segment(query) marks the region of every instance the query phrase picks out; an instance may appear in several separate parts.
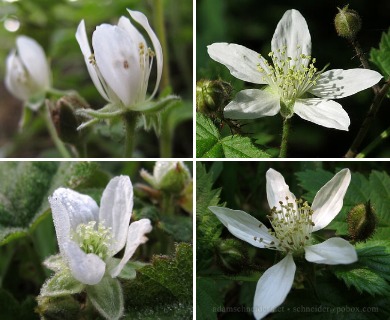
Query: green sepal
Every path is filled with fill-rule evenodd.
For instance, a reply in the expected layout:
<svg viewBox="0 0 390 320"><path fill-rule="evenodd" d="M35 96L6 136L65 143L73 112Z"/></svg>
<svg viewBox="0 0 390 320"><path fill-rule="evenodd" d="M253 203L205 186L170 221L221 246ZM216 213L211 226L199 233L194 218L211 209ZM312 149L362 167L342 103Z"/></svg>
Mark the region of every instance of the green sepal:
<svg viewBox="0 0 390 320"><path fill-rule="evenodd" d="M76 114L82 116L89 118L105 119L109 119L116 118L123 115L123 114L127 112L127 110L120 108L117 106L113 104L108 104L102 108L98 110L90 109L80 109L76 111Z"/></svg>
<svg viewBox="0 0 390 320"><path fill-rule="evenodd" d="M61 271L62 270L66 267L66 263L65 262L60 254L56 254L56 255L49 256L43 263L44 266L49 269L55 272Z"/></svg>
<svg viewBox="0 0 390 320"><path fill-rule="evenodd" d="M124 306L122 289L120 284L118 280L110 277L111 276L105 276L98 284L91 286L86 286L86 290L88 298L99 313L105 318L109 320L115 320L121 318L123 314L124 310Z"/></svg>
<svg viewBox="0 0 390 320"><path fill-rule="evenodd" d="M85 285L76 280L72 275L69 268L66 268L62 270L57 272L43 284L39 297L52 297L70 295L78 293L85 289Z"/></svg>
<svg viewBox="0 0 390 320"><path fill-rule="evenodd" d="M41 108L45 101L46 95L46 93L44 92L39 92L30 97L25 103L25 107L26 107L34 111L36 111Z"/></svg>
<svg viewBox="0 0 390 320"><path fill-rule="evenodd" d="M121 279L132 280L136 278L136 274L139 269L149 264L138 261L128 261L124 266L120 273L117 277ZM113 268L118 265L121 259L116 258L112 258L109 263L107 267L108 269Z"/></svg>
<svg viewBox="0 0 390 320"><path fill-rule="evenodd" d="M177 102L181 100L179 96L173 95L169 95L165 97L164 97L157 101L147 101L136 105L131 107L130 110L132 111L136 111L144 113L153 113L161 111L164 108L168 106L172 103L173 103Z"/></svg>

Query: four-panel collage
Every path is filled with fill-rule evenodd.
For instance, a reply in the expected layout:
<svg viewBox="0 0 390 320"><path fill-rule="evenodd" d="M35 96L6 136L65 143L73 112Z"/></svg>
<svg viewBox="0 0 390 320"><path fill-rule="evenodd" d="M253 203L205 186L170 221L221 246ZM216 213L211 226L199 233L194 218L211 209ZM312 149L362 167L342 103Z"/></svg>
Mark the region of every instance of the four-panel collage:
<svg viewBox="0 0 390 320"><path fill-rule="evenodd" d="M342 319L353 320L390 319L390 63L390 2L383 0L375 2L320 1L196 0L2 0L0 4L0 209L0 320L123 319L227 320L250 319Z"/></svg>

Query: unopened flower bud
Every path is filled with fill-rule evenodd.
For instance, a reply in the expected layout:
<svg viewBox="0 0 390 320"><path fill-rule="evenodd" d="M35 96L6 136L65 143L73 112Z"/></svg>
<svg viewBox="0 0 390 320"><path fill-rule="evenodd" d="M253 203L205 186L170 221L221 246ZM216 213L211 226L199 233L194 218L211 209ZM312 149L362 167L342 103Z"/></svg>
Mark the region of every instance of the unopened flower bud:
<svg viewBox="0 0 390 320"><path fill-rule="evenodd" d="M222 112L224 108L231 99L232 87L229 83L224 81L218 80L198 80L196 88L196 105L197 111L207 114L212 114L219 111Z"/></svg>
<svg viewBox="0 0 390 320"><path fill-rule="evenodd" d="M155 189L175 194L180 194L191 180L191 174L189 170L185 164L181 161L157 161L153 171L153 176L144 170L140 173L143 179L153 186Z"/></svg>
<svg viewBox="0 0 390 320"><path fill-rule="evenodd" d="M336 30L339 36L352 40L356 38L357 33L360 31L362 23L361 19L358 13L354 10L349 9L347 4L343 9L338 8L339 12L336 16L334 22Z"/></svg>
<svg viewBox="0 0 390 320"><path fill-rule="evenodd" d="M87 107L85 102L80 97L74 96L65 96L59 99L55 105L50 104L48 101L50 109L52 119L58 135L62 141L67 143L76 144L80 143L80 138L81 133L76 128L81 124L81 120L76 116L75 111L79 108L83 108Z"/></svg>
<svg viewBox="0 0 390 320"><path fill-rule="evenodd" d="M229 273L238 273L242 271L245 266L247 259L247 253L244 247L241 242L235 239L227 239L220 242L217 247L217 262L220 267L225 271Z"/></svg>
<svg viewBox="0 0 390 320"><path fill-rule="evenodd" d="M358 242L365 241L373 235L376 229L376 225L377 221L374 209L368 200L368 202L364 204L359 204L352 208L348 214L347 218L348 226L348 231L351 239Z"/></svg>

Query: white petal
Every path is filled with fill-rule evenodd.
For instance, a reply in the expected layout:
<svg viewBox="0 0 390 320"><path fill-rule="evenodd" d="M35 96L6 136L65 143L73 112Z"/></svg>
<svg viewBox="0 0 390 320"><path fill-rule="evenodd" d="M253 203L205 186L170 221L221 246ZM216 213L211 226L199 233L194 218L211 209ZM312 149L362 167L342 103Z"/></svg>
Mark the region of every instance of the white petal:
<svg viewBox="0 0 390 320"><path fill-rule="evenodd" d="M289 65L293 65L295 64L300 65L302 60L303 64L307 66L308 60L306 59L301 59L301 53L310 56L311 54L311 36L306 21L299 11L293 9L285 12L282 18L279 22L277 26L271 42L271 48L276 57L284 60L287 58L282 57L278 49L281 51L286 51L287 56L292 58ZM297 62L293 61L298 58Z"/></svg>
<svg viewBox="0 0 390 320"><path fill-rule="evenodd" d="M101 199L101 203L99 215L99 222L104 224L106 227L111 228L114 239L115 240L110 249L113 255L120 251L124 246L126 242L128 228L133 208L133 186L128 176L120 176L114 178L109 182L104 191Z"/></svg>
<svg viewBox="0 0 390 320"><path fill-rule="evenodd" d="M60 188L55 190L53 194L49 199L50 204L58 241L61 252L63 251L63 244L69 240L71 230L75 230L78 225L82 223L87 223L90 221L97 221L99 208L94 200L90 197L79 193L70 189Z"/></svg>
<svg viewBox="0 0 390 320"><path fill-rule="evenodd" d="M9 92L10 92L16 97L21 100L25 101L29 98L32 93L27 83L20 79L26 79L26 82L28 77L22 63L20 59L16 54L16 50L12 50L10 54L7 56L6 63L6 67L5 84Z"/></svg>
<svg viewBox="0 0 390 320"><path fill-rule="evenodd" d="M271 312L277 307L283 303L291 288L293 283L296 267L291 254L289 254L275 265L270 268L262 275L257 284L253 306L254 315L256 319L261 319Z"/></svg>
<svg viewBox="0 0 390 320"><path fill-rule="evenodd" d="M326 100L318 98L312 98L310 99L300 99L295 102L294 107L294 111L297 115L306 120L328 128L331 128L348 131L349 126L350 122L349 116L339 103L332 100Z"/></svg>
<svg viewBox="0 0 390 320"><path fill-rule="evenodd" d="M42 48L35 40L25 36L19 36L16 40L18 54L21 60L36 84L42 90L49 88L50 84L50 76L49 67L46 58L45 54Z"/></svg>
<svg viewBox="0 0 390 320"><path fill-rule="evenodd" d="M153 176L156 182L157 186L159 186L161 182L167 173L173 169L175 169L177 166L178 162L176 161L156 161L153 171Z"/></svg>
<svg viewBox="0 0 390 320"><path fill-rule="evenodd" d="M278 96L270 92L263 90L249 89L238 92L233 101L232 101L225 107L224 111L224 115L226 118L237 119L253 119L267 116L271 116L275 115L279 112L280 108L280 100Z"/></svg>
<svg viewBox="0 0 390 320"><path fill-rule="evenodd" d="M144 28L152 42L154 48L153 48L156 56L157 70L157 77L156 81L155 88L150 98L151 99L156 93L158 89L161 78L163 65L163 54L161 45L156 35L150 26L147 17L142 13L137 11L133 11L128 9L127 10L132 18Z"/></svg>
<svg viewBox="0 0 390 320"><path fill-rule="evenodd" d="M349 70L335 69L322 73L316 83L317 84L308 91L316 96L333 99L337 99L349 96L366 89L378 83L383 76L379 73L372 70L362 69L356 68L358 69L347 69Z"/></svg>
<svg viewBox="0 0 390 320"><path fill-rule="evenodd" d="M104 24L97 27L92 37L92 44L97 66L102 76L109 87L126 107L132 106L136 99L143 80L139 58L139 45L132 42L132 39L126 31L119 27L106 24Z"/></svg>
<svg viewBox="0 0 390 320"><path fill-rule="evenodd" d="M233 235L242 240L247 242L256 247L260 248L264 248L266 244L270 244L272 241L276 244L280 243L277 239L268 233L268 230L262 223L252 216L243 211L238 210L234 210L227 208L212 206L208 208L217 216L217 217L228 229ZM262 242L258 241L263 238Z"/></svg>
<svg viewBox="0 0 390 320"><path fill-rule="evenodd" d="M69 265L72 274L74 278L82 283L90 285L94 285L100 282L105 272L105 268L106 264L96 255L91 253L87 254L81 250L79 246L73 241L69 241L64 244L64 255Z"/></svg>
<svg viewBox="0 0 390 320"><path fill-rule="evenodd" d="M351 175L349 169L344 169L339 172L328 182L318 191L313 201L312 208L314 212L312 217L312 221L314 222L313 232L321 229L327 226L336 216L340 211L343 205L343 199L348 188L351 179Z"/></svg>
<svg viewBox="0 0 390 320"><path fill-rule="evenodd" d="M221 43L215 43L208 46L207 48L209 56L214 60L226 66L230 71L233 76L244 81L259 84L264 84L268 83L263 78L262 73L258 70L258 64L265 70L265 73L269 73L269 69L265 63L265 60L256 52L243 46L237 44Z"/></svg>
<svg viewBox="0 0 390 320"><path fill-rule="evenodd" d="M79 44L81 50L83 54L87 69L94 84L96 88L99 92L102 97L107 101L110 101L102 86L98 76L95 68L90 62L90 58L92 54L87 36L85 26L84 20L82 20L78 26L76 33L76 38Z"/></svg>
<svg viewBox="0 0 390 320"><path fill-rule="evenodd" d="M356 251L354 247L347 241L341 238L331 238L319 244L314 245L305 247L305 257L307 261L316 263L333 265L340 264L348 264L356 262L358 259Z"/></svg>
<svg viewBox="0 0 390 320"><path fill-rule="evenodd" d="M148 239L144 234L151 232L152 228L151 223L149 219L142 219L131 223L128 229L128 233L125 251L122 259L119 263L111 272L111 277L117 277L125 265L128 261L133 255L138 246L146 242Z"/></svg>
<svg viewBox="0 0 390 320"><path fill-rule="evenodd" d="M288 202L292 202L296 208L295 200L296 198L292 192L290 192L289 187L286 183L284 177L278 172L270 167L266 174L266 188L268 204L272 210L273 207L280 208L280 201L285 202L288 197Z"/></svg>

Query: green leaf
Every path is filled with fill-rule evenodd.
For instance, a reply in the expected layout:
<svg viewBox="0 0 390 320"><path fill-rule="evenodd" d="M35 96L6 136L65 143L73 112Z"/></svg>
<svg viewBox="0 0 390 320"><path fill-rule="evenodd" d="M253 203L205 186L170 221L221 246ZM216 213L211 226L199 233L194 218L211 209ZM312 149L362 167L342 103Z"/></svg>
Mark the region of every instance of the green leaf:
<svg viewBox="0 0 390 320"><path fill-rule="evenodd" d="M269 158L270 155L256 147L249 137L244 137L237 135L229 136L222 138L218 130L211 119L201 114L197 114L196 133L196 141L197 157L212 158Z"/></svg>
<svg viewBox="0 0 390 320"><path fill-rule="evenodd" d="M70 295L74 294L79 293L84 289L85 285L73 278L69 269L65 267L65 268L57 272L43 284L42 289L41 287L40 297L52 297Z"/></svg>
<svg viewBox="0 0 390 320"><path fill-rule="evenodd" d="M155 318L159 318L159 314L162 308L170 309L172 305L179 304L185 304L187 305L192 303L192 260L193 254L191 245L186 243L181 243L176 246L176 253L174 257L160 256L154 256L152 260L152 264L144 267L137 271L137 276L134 280L128 281L123 281L123 287L125 299L125 305L127 310L131 315L135 309L139 313L149 312L149 315L155 315Z"/></svg>
<svg viewBox="0 0 390 320"><path fill-rule="evenodd" d="M370 52L370 61L374 63L379 69L386 79L390 76L390 29L386 32L388 33L383 32L379 46L379 49L372 48Z"/></svg>
<svg viewBox="0 0 390 320"><path fill-rule="evenodd" d="M2 288L0 288L0 301L1 319L24 319L29 320L38 319L38 315L35 313L33 311L36 306L35 298L31 297L20 303L8 292Z"/></svg>
<svg viewBox="0 0 390 320"><path fill-rule="evenodd" d="M196 188L196 199L197 239L206 245L213 245L212 242L220 237L223 227L218 218L207 208L211 206L217 206L220 200L219 196L220 196L221 189L217 189L213 190L213 175L207 173L204 165L200 163L196 163L196 175L197 179Z"/></svg>
<svg viewBox="0 0 390 320"><path fill-rule="evenodd" d="M45 218L49 208L48 198L59 186L73 188L88 187L89 181L95 185L100 185L100 180L104 181L105 177L98 173L98 167L97 163L83 162L8 162L3 164L0 168L0 245L7 243L13 240L24 236L33 230L37 224Z"/></svg>
<svg viewBox="0 0 390 320"><path fill-rule="evenodd" d="M105 276L98 284L91 286L86 286L87 295L90 300L94 306L102 316L109 320L115 320L121 318L123 314L124 309L122 288L118 280L110 277L111 276Z"/></svg>
<svg viewBox="0 0 390 320"><path fill-rule="evenodd" d="M123 319L132 320L153 320L157 319L162 320L170 320L174 319L189 320L193 320L193 308L192 303L171 303L173 304L158 305L152 309L144 308L131 308Z"/></svg>
<svg viewBox="0 0 390 320"><path fill-rule="evenodd" d="M223 307L223 296L219 290L214 280L210 278L197 278L196 282L197 286L196 306L197 314L197 319L202 320L217 320L217 313L219 308Z"/></svg>
<svg viewBox="0 0 390 320"><path fill-rule="evenodd" d="M232 135L234 136L229 136L222 139L221 142L223 148L224 154L226 158L270 158L269 154L259 149L254 145L249 137L244 137L236 135Z"/></svg>
<svg viewBox="0 0 390 320"><path fill-rule="evenodd" d="M197 113L196 118L196 157L215 158L220 158L224 157L222 147L219 143L220 136L217 128L213 123L211 119L201 114Z"/></svg>
<svg viewBox="0 0 390 320"><path fill-rule="evenodd" d="M359 264L363 265L375 272L381 277L390 282L390 240L378 240L376 241L370 241L362 243L357 244L357 248L358 258Z"/></svg>
<svg viewBox="0 0 390 320"><path fill-rule="evenodd" d="M192 217L180 216L171 217L167 216L163 216L159 222L158 226L164 231L172 236L175 241L183 242L190 242L192 239Z"/></svg>
<svg viewBox="0 0 390 320"><path fill-rule="evenodd" d="M334 272L336 277L344 281L348 287L354 286L360 293L366 292L372 295L390 295L390 285L381 277L376 273L366 268L352 268L352 270L350 266L336 266Z"/></svg>

